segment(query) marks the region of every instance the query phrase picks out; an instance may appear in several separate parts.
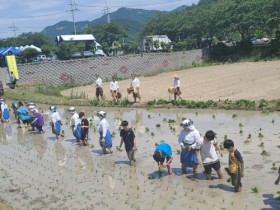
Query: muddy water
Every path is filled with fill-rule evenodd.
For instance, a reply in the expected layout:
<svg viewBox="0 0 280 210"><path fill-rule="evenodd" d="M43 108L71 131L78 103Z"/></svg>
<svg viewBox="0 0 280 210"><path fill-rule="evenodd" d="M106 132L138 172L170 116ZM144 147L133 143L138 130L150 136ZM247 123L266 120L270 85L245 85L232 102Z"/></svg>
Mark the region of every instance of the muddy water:
<svg viewBox="0 0 280 210"><path fill-rule="evenodd" d="M40 104L38 107L45 115L46 122L44 127L45 133L35 135L24 128L18 128L13 118L10 124L5 123L0 126L0 182L1 186L0 196L7 200L15 209L174 209L178 208L191 209L254 209L270 208L279 209L280 203L274 199L280 187L273 185L277 175L277 171L271 169L274 162L278 168L280 164L280 140L280 113L265 115L258 112L238 111L167 109L105 109L111 132L115 134L113 139L114 155L103 155L98 143L98 134L94 129L96 108L76 107L78 111L84 111L88 117L93 119L93 125L90 131L90 147L78 147L68 125L70 115L62 108L57 109L62 114L65 139L57 141L51 131L48 121L48 108ZM227 180L226 173L223 180L204 181L203 168L199 167L199 178L194 180L191 174L180 175L180 168L177 137L181 129L179 125L184 117L190 118L194 121L196 128L203 134L210 128L217 133L218 141L223 142L225 134L229 138L234 140L245 161L245 176L243 180L243 191L235 194ZM119 152L114 147L120 144L119 127L122 118L128 121L135 131L138 150L136 166L129 167L125 151ZM159 178L156 165L151 156L155 148L155 144L163 140L172 146L174 159L172 164L173 170L173 175L168 176L166 172ZM228 158L226 151L221 161L223 169L227 165ZM262 149L268 151L270 156L261 156ZM259 191L258 195L252 192L252 187L257 187ZM168 120L175 120L175 123L168 123ZM265 143L263 147L259 147L261 142Z"/></svg>

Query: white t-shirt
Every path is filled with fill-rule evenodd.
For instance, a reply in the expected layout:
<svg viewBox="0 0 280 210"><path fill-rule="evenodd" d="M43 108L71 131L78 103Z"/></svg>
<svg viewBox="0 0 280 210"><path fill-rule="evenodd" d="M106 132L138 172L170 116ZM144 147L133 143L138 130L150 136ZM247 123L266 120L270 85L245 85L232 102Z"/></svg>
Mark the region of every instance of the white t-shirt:
<svg viewBox="0 0 280 210"><path fill-rule="evenodd" d="M54 125L57 121L61 121L61 118L59 113L57 112L53 112L51 115L51 121Z"/></svg>
<svg viewBox="0 0 280 210"><path fill-rule="evenodd" d="M180 145L184 146L185 144L190 145L194 150L196 147L196 142L199 141L200 137L200 135L198 131L196 130L194 126L191 127L193 128L189 131L187 131L184 129L182 130L179 136L178 141Z"/></svg>
<svg viewBox="0 0 280 210"><path fill-rule="evenodd" d="M76 112L72 115L72 116L70 120L70 127L74 126L75 129L80 122L79 117L79 116Z"/></svg>
<svg viewBox="0 0 280 210"><path fill-rule="evenodd" d="M215 139L211 141L205 140L202 136L196 144L196 149L200 150L201 157L203 164L210 164L218 161L219 159L215 149L215 144L218 144L217 140Z"/></svg>
<svg viewBox="0 0 280 210"><path fill-rule="evenodd" d="M105 138L107 131L109 127L109 125L108 121L104 118L103 118L98 125L98 128L99 132L102 132L102 136Z"/></svg>
<svg viewBox="0 0 280 210"><path fill-rule="evenodd" d="M114 81L111 81L109 86L110 88L110 90L115 91L119 89L119 87L117 81L113 82Z"/></svg>
<svg viewBox="0 0 280 210"><path fill-rule="evenodd" d="M96 86L98 87L102 87L102 82L101 78L98 77L95 81Z"/></svg>
<svg viewBox="0 0 280 210"><path fill-rule="evenodd" d="M1 111L4 112L4 109L8 108L7 104L3 103L1 103Z"/></svg>
<svg viewBox="0 0 280 210"><path fill-rule="evenodd" d="M131 86L134 87L140 87L140 82L138 78L134 78L131 82Z"/></svg>
<svg viewBox="0 0 280 210"><path fill-rule="evenodd" d="M180 87L180 79L179 78L175 78L174 81L174 85L175 89L176 87Z"/></svg>

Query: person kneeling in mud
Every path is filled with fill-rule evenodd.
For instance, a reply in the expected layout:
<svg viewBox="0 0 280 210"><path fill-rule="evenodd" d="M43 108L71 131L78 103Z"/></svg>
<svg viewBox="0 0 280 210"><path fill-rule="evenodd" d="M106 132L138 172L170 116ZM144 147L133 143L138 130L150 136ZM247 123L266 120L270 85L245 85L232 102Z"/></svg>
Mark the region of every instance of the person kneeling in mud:
<svg viewBox="0 0 280 210"><path fill-rule="evenodd" d="M167 167L168 171L169 176L170 175L172 174L172 170L170 165L173 159L172 155L172 151L170 145L166 143L160 143L156 148L153 155L154 160L157 162L159 170L159 173L163 172L162 171L162 167ZM164 163L164 162L166 158L166 163Z"/></svg>
<svg viewBox="0 0 280 210"><path fill-rule="evenodd" d="M119 148L120 150L123 144L124 143L128 158L130 162L130 165L132 165L132 161L136 162L135 155L136 150L137 152L136 146L135 135L132 129L128 127L128 123L126 120L122 121L121 125L123 128L122 130L121 128L120 134L121 140Z"/></svg>

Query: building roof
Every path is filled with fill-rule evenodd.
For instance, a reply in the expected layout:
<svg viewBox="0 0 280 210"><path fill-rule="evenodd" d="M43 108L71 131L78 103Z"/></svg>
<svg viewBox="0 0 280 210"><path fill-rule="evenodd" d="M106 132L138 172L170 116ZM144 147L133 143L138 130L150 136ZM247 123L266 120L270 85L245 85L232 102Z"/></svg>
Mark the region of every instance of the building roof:
<svg viewBox="0 0 280 210"><path fill-rule="evenodd" d="M68 41L94 41L96 40L94 36L91 34L81 34L77 35L63 35L57 36L55 41L57 42Z"/></svg>

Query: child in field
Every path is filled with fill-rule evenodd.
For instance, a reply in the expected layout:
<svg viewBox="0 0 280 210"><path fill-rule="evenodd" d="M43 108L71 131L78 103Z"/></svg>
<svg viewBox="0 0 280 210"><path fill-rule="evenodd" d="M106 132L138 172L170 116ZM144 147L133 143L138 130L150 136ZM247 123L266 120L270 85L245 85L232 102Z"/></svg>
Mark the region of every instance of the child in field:
<svg viewBox="0 0 280 210"><path fill-rule="evenodd" d="M216 150L217 150L222 158L223 155L218 145L218 143L215 137L215 133L211 130L210 130L206 132L205 136L200 139L196 144L197 158L201 157L202 162L205 170L206 178L207 180L211 180L211 176L212 168L216 171L219 178L221 179L222 177L221 167L220 163Z"/></svg>
<svg viewBox="0 0 280 210"><path fill-rule="evenodd" d="M242 188L241 177L245 176L244 175L244 162L242 157L239 151L234 147L234 143L232 140L228 139L229 140L225 140L224 145L223 143L224 148L228 150L229 154L229 168L224 168L231 177L231 182L234 187L235 192L241 192Z"/></svg>
<svg viewBox="0 0 280 210"><path fill-rule="evenodd" d="M280 181L280 166L278 172L278 177L275 182L276 185L278 185Z"/></svg>
<svg viewBox="0 0 280 210"><path fill-rule="evenodd" d="M174 84L173 84L175 89L174 96L174 100L178 99L177 98L177 96L181 99L182 99L181 96L181 91L180 87L181 85L179 76L178 76L176 72L174 75Z"/></svg>
<svg viewBox="0 0 280 210"><path fill-rule="evenodd" d="M84 146L88 146L89 145L88 140L89 123L89 122L85 116L84 112L80 112L79 114L79 118L81 121L81 140Z"/></svg>
<svg viewBox="0 0 280 210"><path fill-rule="evenodd" d="M130 165L132 165L132 161L136 162L135 155L136 148L135 135L132 129L128 127L128 122L126 121L122 121L121 125L123 128L122 130L121 128L120 134L121 140L119 148L121 148L124 142L126 152L130 162Z"/></svg>
<svg viewBox="0 0 280 210"><path fill-rule="evenodd" d="M2 117L4 121L9 121L10 115L8 105L6 104L4 99L0 99L1 103L1 107Z"/></svg>
<svg viewBox="0 0 280 210"><path fill-rule="evenodd" d="M159 168L159 172L161 172L161 167L167 167L168 171L169 176L170 175L172 174L172 170L170 165L173 159L172 155L172 151L170 145L166 143L160 143L156 148L153 155L154 160L157 162ZM166 163L164 164L165 159L166 159Z"/></svg>

